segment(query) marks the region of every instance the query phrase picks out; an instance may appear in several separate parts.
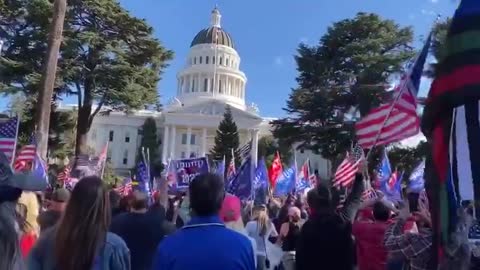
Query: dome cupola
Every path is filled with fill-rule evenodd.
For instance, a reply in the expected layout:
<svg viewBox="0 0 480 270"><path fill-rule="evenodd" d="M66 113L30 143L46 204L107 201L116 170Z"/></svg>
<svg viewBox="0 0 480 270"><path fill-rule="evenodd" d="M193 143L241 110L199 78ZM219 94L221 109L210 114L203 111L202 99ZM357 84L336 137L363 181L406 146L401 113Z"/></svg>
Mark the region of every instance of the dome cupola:
<svg viewBox="0 0 480 270"><path fill-rule="evenodd" d="M213 44L222 45L234 48L233 40L227 32L222 29L221 24L221 15L217 7L215 7L211 14L211 18L210 27L203 29L199 32L195 36L191 43L191 47L201 44Z"/></svg>

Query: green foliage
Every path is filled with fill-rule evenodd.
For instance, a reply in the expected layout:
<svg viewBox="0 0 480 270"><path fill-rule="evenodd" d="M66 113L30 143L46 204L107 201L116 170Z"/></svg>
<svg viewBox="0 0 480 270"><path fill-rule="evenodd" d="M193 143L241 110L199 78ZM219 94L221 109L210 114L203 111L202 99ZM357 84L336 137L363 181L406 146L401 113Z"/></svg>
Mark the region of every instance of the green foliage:
<svg viewBox="0 0 480 270"><path fill-rule="evenodd" d="M292 90L285 110L289 116L272 122L274 126L274 137L280 138L288 144L300 142L300 147L317 151L328 159L335 161L348 150L354 140L354 133L353 124L358 114L365 115L372 108L378 105L389 96L385 89L393 75L402 71L404 62L413 57L414 53L410 45L413 38L413 33L410 27L401 27L393 21L383 19L375 14L359 13L352 19L347 19L334 23L316 46L299 45L296 57L298 74L297 78L298 88Z"/></svg>
<svg viewBox="0 0 480 270"><path fill-rule="evenodd" d="M113 167L110 161L107 161L105 165L104 172L102 179L102 180L110 186L112 186L118 181L117 179L119 178L115 173L113 169Z"/></svg>
<svg viewBox="0 0 480 270"><path fill-rule="evenodd" d="M389 159L392 165L392 169L396 169L399 171L404 171L406 176L409 176L412 171L422 160L426 158L427 150L427 142L422 141L415 147L401 147L395 146L389 149L388 153Z"/></svg>
<svg viewBox="0 0 480 270"><path fill-rule="evenodd" d="M225 156L226 164L226 169L231 161L232 157L232 148L235 156L235 164L239 165L241 161L240 159L238 150L239 146L239 136L237 126L233 118L230 106L226 106L224 114L224 119L220 123L216 132L216 135L214 140L215 144L210 153L213 160L222 160Z"/></svg>
<svg viewBox="0 0 480 270"><path fill-rule="evenodd" d="M431 51L436 60L439 61L445 57L445 50L448 31L450 27L452 19L447 17L445 20L439 21L434 25L433 31L433 35L431 47ZM434 63L430 65L429 70L425 74L431 78L435 78L435 69L438 63Z"/></svg>
<svg viewBox="0 0 480 270"><path fill-rule="evenodd" d="M270 135L260 138L258 142L258 159L265 158L265 160L267 167L270 167L273 160L277 151L279 152L284 166L289 166L293 155L293 152L291 147L274 138L274 137Z"/></svg>
<svg viewBox="0 0 480 270"><path fill-rule="evenodd" d="M63 33L64 37L60 52L55 89L56 100L60 94L77 95L78 107L76 153L86 153L87 134L93 119L103 106L108 106L113 110L126 110L140 108L146 104L158 104L157 84L168 60L172 58L173 53L162 46L158 40L153 37L153 28L147 25L144 20L133 17L114 0L88 0L78 1L70 0L68 4ZM0 32L7 41L4 57L0 60L1 81L5 94L21 91L27 94L36 94L46 48L47 35L52 6L49 0L14 0L10 1L0 0Z"/></svg>
<svg viewBox="0 0 480 270"><path fill-rule="evenodd" d="M163 165L158 151L159 151L160 142L157 136L157 128L156 123L154 118L149 117L145 121L142 127L142 138L140 147L137 152L138 154L137 161L141 160L142 156L142 149L149 150L150 154L150 157L152 176L159 176L163 169Z"/></svg>

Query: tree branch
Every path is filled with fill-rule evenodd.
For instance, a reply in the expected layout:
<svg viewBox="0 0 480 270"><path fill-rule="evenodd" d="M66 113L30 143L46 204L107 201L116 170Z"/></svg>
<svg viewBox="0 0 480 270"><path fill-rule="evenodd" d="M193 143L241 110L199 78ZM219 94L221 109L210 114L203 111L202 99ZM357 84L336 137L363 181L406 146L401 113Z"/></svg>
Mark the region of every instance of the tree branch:
<svg viewBox="0 0 480 270"><path fill-rule="evenodd" d="M80 109L82 105L82 96L81 87L78 81L76 81L75 84L77 91L77 97L78 105L78 109Z"/></svg>
<svg viewBox="0 0 480 270"><path fill-rule="evenodd" d="M94 118L100 111L106 100L107 96L107 92L105 92L97 106L93 113L90 115L89 119L88 126L91 126L92 123Z"/></svg>

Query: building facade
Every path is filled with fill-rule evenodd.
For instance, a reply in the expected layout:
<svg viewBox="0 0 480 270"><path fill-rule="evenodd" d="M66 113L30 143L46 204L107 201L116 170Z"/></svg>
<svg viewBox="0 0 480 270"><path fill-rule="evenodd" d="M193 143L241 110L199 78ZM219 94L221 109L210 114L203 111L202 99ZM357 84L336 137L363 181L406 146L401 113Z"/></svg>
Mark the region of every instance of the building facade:
<svg viewBox="0 0 480 270"><path fill-rule="evenodd" d="M152 117L156 120L158 129L157 133L161 142L159 151L164 164L170 159L179 159L193 157L206 156L213 146L217 127L222 119L226 106L230 106L233 117L238 127L241 145L252 139L252 157L257 163L258 139L271 134L270 122L274 119L260 117L258 107L254 104L247 104L245 100L247 77L240 67L241 59L235 47L232 37L221 26L221 14L216 7L212 12L209 27L202 30L194 37L190 45L190 50L184 66L177 74L177 87L176 96L167 104L162 112L141 110L128 114L120 112L112 112L107 115L97 115L94 120L88 138L89 145L98 151L109 141L108 156L115 170L120 173L125 172L134 167L138 149L141 139L141 128L146 118ZM299 164L308 158L311 162L313 169L318 171L321 177L328 177L330 172L329 162L319 156L307 151L299 151L296 156ZM73 109L63 105L61 109Z"/></svg>

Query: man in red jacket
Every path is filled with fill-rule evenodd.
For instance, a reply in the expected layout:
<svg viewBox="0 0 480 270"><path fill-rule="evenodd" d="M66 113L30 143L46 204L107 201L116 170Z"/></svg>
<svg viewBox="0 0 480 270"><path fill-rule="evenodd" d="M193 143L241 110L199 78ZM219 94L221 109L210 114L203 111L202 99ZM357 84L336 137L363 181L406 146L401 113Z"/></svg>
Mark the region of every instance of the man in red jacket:
<svg viewBox="0 0 480 270"><path fill-rule="evenodd" d="M381 201L377 201L373 206L373 216L374 220L366 220L364 219L356 221L353 225L352 232L356 241L358 266L358 270L382 270L386 269L387 256L387 252L384 246L383 241L386 229L387 229L389 222L391 210Z"/></svg>

